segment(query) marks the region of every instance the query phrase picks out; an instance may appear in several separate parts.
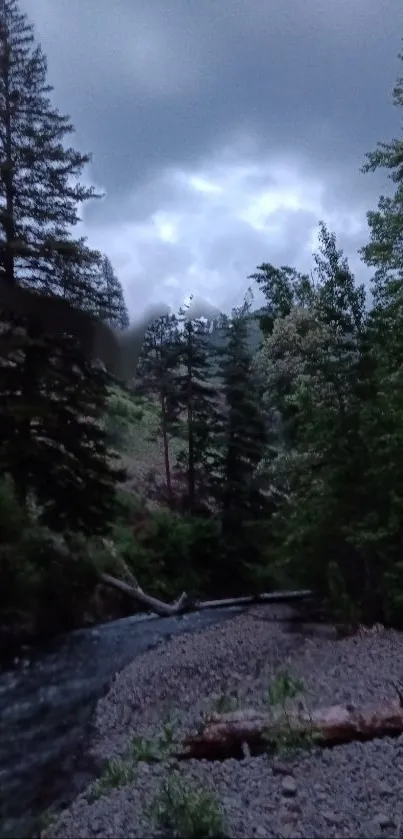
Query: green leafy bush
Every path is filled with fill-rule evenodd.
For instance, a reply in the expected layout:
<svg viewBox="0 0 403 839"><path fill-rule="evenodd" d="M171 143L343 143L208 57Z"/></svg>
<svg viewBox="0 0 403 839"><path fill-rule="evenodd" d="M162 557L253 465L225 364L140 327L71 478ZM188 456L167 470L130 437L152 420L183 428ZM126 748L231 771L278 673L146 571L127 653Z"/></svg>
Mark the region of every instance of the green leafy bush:
<svg viewBox="0 0 403 839"><path fill-rule="evenodd" d="M120 388L110 388L107 404L107 408L104 416L103 423L109 444L120 450L124 450L128 436L134 424L141 421L144 415L144 411L140 403L132 396Z"/></svg>
<svg viewBox="0 0 403 839"><path fill-rule="evenodd" d="M139 582L141 586L159 596L175 596L183 590L191 591L195 594L207 591L210 575L217 557L217 546L219 542L219 527L216 521L188 516L183 516L164 509L149 510L138 504L134 504L131 510L124 513L113 528L111 536L117 552L124 560Z"/></svg>

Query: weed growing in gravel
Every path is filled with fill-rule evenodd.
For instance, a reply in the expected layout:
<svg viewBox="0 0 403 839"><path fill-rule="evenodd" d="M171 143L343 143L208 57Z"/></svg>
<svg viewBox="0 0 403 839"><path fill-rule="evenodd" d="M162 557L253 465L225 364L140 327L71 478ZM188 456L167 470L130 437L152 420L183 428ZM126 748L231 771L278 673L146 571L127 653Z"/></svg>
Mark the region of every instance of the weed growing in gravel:
<svg viewBox="0 0 403 839"><path fill-rule="evenodd" d="M212 710L217 713L225 713L234 711L239 708L239 700L237 694L226 694L225 692L221 692L218 697L214 701L212 706Z"/></svg>
<svg viewBox="0 0 403 839"><path fill-rule="evenodd" d="M305 691L303 681L294 679L286 670L282 669L276 675L268 687L266 699L269 710L281 707L284 724L277 726L276 730L268 729L264 736L268 744L268 749L278 754L286 754L313 747L318 739L318 734L312 723L305 728L301 728L297 730L293 727L288 714L286 705L287 701L294 699Z"/></svg>
<svg viewBox="0 0 403 839"><path fill-rule="evenodd" d="M294 679L285 669L280 669L270 683L267 690L267 702L270 707L277 705L284 705L288 700L293 699L304 692L304 685L302 681L298 679Z"/></svg>
<svg viewBox="0 0 403 839"><path fill-rule="evenodd" d="M153 804L148 816L161 828L170 831L172 835L181 839L220 839L227 835L222 814L218 803L213 795L209 791L202 788L192 788L184 789L181 781L178 777L172 776L164 781L160 795Z"/></svg>
<svg viewBox="0 0 403 839"><path fill-rule="evenodd" d="M156 740L152 740L134 734L131 738L129 750L131 758L139 763L140 761L151 762L159 761L169 757L176 742L176 728L175 724L171 719L162 724L162 731Z"/></svg>
<svg viewBox="0 0 403 839"><path fill-rule="evenodd" d="M171 752L177 741L176 725L174 719L169 719L163 723L162 732L159 738L159 747L164 755Z"/></svg>
<svg viewBox="0 0 403 839"><path fill-rule="evenodd" d="M135 735L131 737L127 756L123 758L114 758L107 762L101 776L92 786L87 794L88 800L93 801L108 793L111 789L127 785L136 778L136 767L139 762L154 762L161 761L169 757L176 740L174 723L169 720L163 724L160 736L154 741L142 736Z"/></svg>
<svg viewBox="0 0 403 839"><path fill-rule="evenodd" d="M104 795L113 789L130 784L136 778L136 767L132 760L118 758L114 758L107 762L101 776L93 785L90 789L87 795L88 800L92 802Z"/></svg>
<svg viewBox="0 0 403 839"><path fill-rule="evenodd" d="M131 737L129 750L132 758L135 762L154 762L160 760L160 754L158 746L158 743L141 736L134 735Z"/></svg>

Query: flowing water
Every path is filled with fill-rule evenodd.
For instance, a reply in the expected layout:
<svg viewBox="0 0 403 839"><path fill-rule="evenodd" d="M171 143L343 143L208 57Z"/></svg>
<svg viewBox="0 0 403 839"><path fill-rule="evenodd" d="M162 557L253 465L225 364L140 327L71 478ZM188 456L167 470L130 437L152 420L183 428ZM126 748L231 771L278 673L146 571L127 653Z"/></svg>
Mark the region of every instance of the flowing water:
<svg viewBox="0 0 403 839"><path fill-rule="evenodd" d="M96 701L106 692L115 675L139 654L176 635L194 631L225 620L242 611L244 606L193 613L179 617L163 618L139 615L67 634L36 650L26 649L14 665L0 673L0 837L30 837L36 833L39 815L50 806L66 806L95 774L97 768L89 758L87 746L91 735L91 719Z"/></svg>

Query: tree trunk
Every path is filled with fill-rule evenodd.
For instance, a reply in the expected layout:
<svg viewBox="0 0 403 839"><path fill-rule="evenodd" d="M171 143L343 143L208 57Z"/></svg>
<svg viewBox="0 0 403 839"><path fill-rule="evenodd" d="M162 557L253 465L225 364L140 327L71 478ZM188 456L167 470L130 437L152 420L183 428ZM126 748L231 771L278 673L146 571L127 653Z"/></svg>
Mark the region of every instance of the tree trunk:
<svg viewBox="0 0 403 839"><path fill-rule="evenodd" d="M194 601L184 592L173 604L168 604L144 592L138 584L131 585L109 574L102 572L99 576L100 581L132 597L154 613L161 616L177 615L186 612L246 605L257 603L268 603L297 601L310 598L313 593L309 590L284 592L275 592L245 597L204 601ZM133 582L137 582L133 576Z"/></svg>
<svg viewBox="0 0 403 839"><path fill-rule="evenodd" d="M276 603L298 601L311 598L314 593L310 590L301 590L297 591L273 592L248 596L195 602L194 607L200 610L243 605L263 603Z"/></svg>
<svg viewBox="0 0 403 839"><path fill-rule="evenodd" d="M166 404L164 391L160 393L161 408L161 422L163 442L165 471L169 505L172 510L173 507L173 494L171 476L168 431L167 427Z"/></svg>
<svg viewBox="0 0 403 839"><path fill-rule="evenodd" d="M212 714L201 732L186 739L183 750L176 755L181 758L221 759L242 753L243 744L247 744L251 749L261 750L282 733L299 734L306 732L313 734L317 743L326 746L331 746L356 740L366 740L386 736L395 736L403 732L403 706L400 700L389 700L380 705L374 705L360 708L338 705L316 709L311 714L306 711L294 711L285 713L283 709L275 710L271 713L250 709L245 709L223 714Z"/></svg>
<svg viewBox="0 0 403 839"><path fill-rule="evenodd" d="M37 322L32 321L27 325L26 339L27 339L22 367L21 417L16 424L18 430L19 450L22 455L22 461L17 462L17 468L13 471L16 493L19 503L24 510L26 508L30 485L30 474L28 468L30 461L30 449L32 445L32 420L35 416L35 408L40 385L43 362L43 355L34 343L41 337L41 329Z"/></svg>
<svg viewBox="0 0 403 839"><path fill-rule="evenodd" d="M147 608L158 615L163 616L170 616L183 613L188 602L188 596L184 593L172 604L168 604L158 599L144 593L140 587L136 588L106 573L100 573L99 578L103 583L131 596Z"/></svg>

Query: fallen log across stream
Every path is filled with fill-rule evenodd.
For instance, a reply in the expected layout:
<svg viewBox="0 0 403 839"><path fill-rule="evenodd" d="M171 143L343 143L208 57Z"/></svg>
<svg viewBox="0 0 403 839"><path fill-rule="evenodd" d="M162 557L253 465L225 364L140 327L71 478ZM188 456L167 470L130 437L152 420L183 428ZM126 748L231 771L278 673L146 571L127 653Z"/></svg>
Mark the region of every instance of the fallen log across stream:
<svg viewBox="0 0 403 839"><path fill-rule="evenodd" d="M203 759L218 760L243 755L245 743L251 754L260 753L286 731L291 735L304 733L313 735L315 744L321 746L333 746L357 740L366 740L387 736L396 736L403 732L403 703L400 698L386 701L381 705L358 707L338 705L316 709L311 712L305 710L289 711L285 714L284 710L267 712L251 709L245 709L221 714L215 713L210 715L200 732L190 736L185 740L182 750L174 755L180 759Z"/></svg>
<svg viewBox="0 0 403 839"><path fill-rule="evenodd" d="M206 601L199 601L189 597L184 591L177 600L172 603L166 603L144 592L139 585L130 584L105 572L99 574L100 581L106 585L114 588L131 597L159 616L171 616L196 611L242 605L265 603L273 603L302 601L313 597L313 592L309 590L272 592L249 596L235 598L221 599Z"/></svg>

